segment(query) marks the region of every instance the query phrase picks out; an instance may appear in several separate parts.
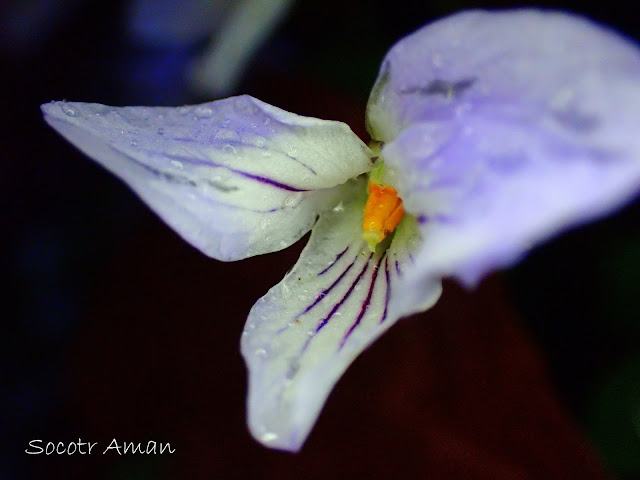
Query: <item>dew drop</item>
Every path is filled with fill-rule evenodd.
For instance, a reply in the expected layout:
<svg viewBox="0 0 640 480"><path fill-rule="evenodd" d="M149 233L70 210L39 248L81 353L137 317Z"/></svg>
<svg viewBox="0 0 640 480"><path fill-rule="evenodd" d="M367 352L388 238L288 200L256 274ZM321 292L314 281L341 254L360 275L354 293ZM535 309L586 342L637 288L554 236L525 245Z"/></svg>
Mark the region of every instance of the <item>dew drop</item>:
<svg viewBox="0 0 640 480"><path fill-rule="evenodd" d="M267 353L266 349L262 348L260 348L255 351L256 356L263 357L263 358L267 357Z"/></svg>
<svg viewBox="0 0 640 480"><path fill-rule="evenodd" d="M173 160L171 161L171 165L178 169L182 169L181 170L185 167L184 166L181 161Z"/></svg>
<svg viewBox="0 0 640 480"><path fill-rule="evenodd" d="M130 145L134 147L138 145L138 141L134 140L131 140Z"/></svg>
<svg viewBox="0 0 640 480"><path fill-rule="evenodd" d="M162 128L158 128L157 133L159 135L164 135L165 131L164 132L164 128L160 127Z"/></svg>
<svg viewBox="0 0 640 480"><path fill-rule="evenodd" d="M77 116L77 111L73 108L67 105L63 104L61 107L64 113L68 116L73 117Z"/></svg>
<svg viewBox="0 0 640 480"><path fill-rule="evenodd" d="M236 149L230 144L225 144L223 148L223 151L227 153L234 154L236 154Z"/></svg>
<svg viewBox="0 0 640 480"><path fill-rule="evenodd" d="M289 195L285 200L283 204L285 208L292 208L296 206L300 203L301 197L302 196L295 194L291 194L293 195Z"/></svg>
<svg viewBox="0 0 640 480"><path fill-rule="evenodd" d="M255 109L251 101L245 98L238 98L234 105L237 112L244 115L250 115L255 113Z"/></svg>
<svg viewBox="0 0 640 480"><path fill-rule="evenodd" d="M190 107L188 106L183 106L178 108L178 113L181 115L185 115L190 111Z"/></svg>
<svg viewBox="0 0 640 480"><path fill-rule="evenodd" d="M270 124L271 123L271 119L268 117L266 117L263 122L263 123L265 126Z"/></svg>
<svg viewBox="0 0 640 480"><path fill-rule="evenodd" d="M214 140L220 141L221 140L234 140L236 136L233 131L223 128L219 129L214 136Z"/></svg>
<svg viewBox="0 0 640 480"><path fill-rule="evenodd" d="M201 105L197 107L196 107L194 111L195 116L199 118L208 118L212 116L213 115L213 111L210 107Z"/></svg>
<svg viewBox="0 0 640 480"><path fill-rule="evenodd" d="M261 437L260 440L265 443L268 443L278 439L278 435L272 432L266 432L268 433L264 433Z"/></svg>

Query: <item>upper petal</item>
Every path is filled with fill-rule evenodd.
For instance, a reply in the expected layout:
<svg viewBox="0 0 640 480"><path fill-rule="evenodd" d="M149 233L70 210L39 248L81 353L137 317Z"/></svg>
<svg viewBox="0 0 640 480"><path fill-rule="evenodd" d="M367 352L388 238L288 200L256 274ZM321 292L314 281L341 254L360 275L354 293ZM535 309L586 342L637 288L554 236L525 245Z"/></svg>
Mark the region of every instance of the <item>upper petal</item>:
<svg viewBox="0 0 640 480"><path fill-rule="evenodd" d="M190 107L111 107L98 104L55 102L42 106L46 121L78 148L123 180L162 218L186 240L209 256L222 260L233 260L282 249L297 241L313 224L318 213L334 203L337 191L332 188L370 169L372 153L345 124L294 115L248 96L241 96Z"/></svg>
<svg viewBox="0 0 640 480"><path fill-rule="evenodd" d="M419 235L410 218L402 220L387 251L380 247L375 253L371 253L362 238L363 211L366 198L364 182L358 181L341 205L323 215L312 231L312 235L299 260L286 277L255 304L250 313L242 339L242 352L249 369L249 392L248 411L249 425L254 436L267 445L286 450L298 450L306 438L334 384L357 355L395 322L398 318L388 312L389 301L397 292L398 281L413 264L412 254L420 244ZM440 293L440 283L436 280L426 287L409 307L413 311L422 311L435 303Z"/></svg>
<svg viewBox="0 0 640 480"><path fill-rule="evenodd" d="M462 12L428 25L398 42L386 55L368 103L367 124L373 138L386 142L396 137L405 127L420 121L448 122L465 117L471 111L489 110L508 118L521 118L528 115L546 115L574 130L588 129L603 116L607 120L635 118L639 101L636 88L640 71L640 59L635 46L613 31L580 17L558 12L531 10L513 10L496 12L476 11ZM632 103L611 103L608 98L613 93L619 99L626 98Z"/></svg>

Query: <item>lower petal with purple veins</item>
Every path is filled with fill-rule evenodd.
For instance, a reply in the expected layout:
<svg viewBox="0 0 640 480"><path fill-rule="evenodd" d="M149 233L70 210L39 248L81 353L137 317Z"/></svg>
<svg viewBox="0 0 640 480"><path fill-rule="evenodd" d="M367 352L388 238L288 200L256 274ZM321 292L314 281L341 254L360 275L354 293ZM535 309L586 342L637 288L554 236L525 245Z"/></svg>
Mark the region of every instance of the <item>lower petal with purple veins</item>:
<svg viewBox="0 0 640 480"><path fill-rule="evenodd" d="M249 426L254 436L267 445L284 450L298 450L306 438L334 384L357 355L394 323L398 318L388 316L388 305L402 270L413 268L410 254L420 247L420 239L415 220L408 217L402 221L393 236L372 252L361 238L363 214L366 197L364 181L355 182L348 198L344 198L341 207L324 213L314 228L309 242L297 263L285 278L254 305L248 318L242 340L242 351L249 370ZM440 283L433 283L412 306L414 311L424 310L434 304L440 293Z"/></svg>

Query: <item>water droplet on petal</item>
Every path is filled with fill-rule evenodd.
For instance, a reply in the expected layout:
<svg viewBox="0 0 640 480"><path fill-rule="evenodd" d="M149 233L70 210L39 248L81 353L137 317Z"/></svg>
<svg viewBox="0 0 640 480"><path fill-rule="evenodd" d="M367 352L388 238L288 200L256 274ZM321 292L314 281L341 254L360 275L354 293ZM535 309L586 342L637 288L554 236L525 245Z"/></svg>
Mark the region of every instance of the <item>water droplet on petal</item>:
<svg viewBox="0 0 640 480"><path fill-rule="evenodd" d="M234 104L236 111L241 114L246 115L251 115L255 113L255 107L251 101L247 98L239 97Z"/></svg>
<svg viewBox="0 0 640 480"><path fill-rule="evenodd" d="M260 357L267 357L267 353L266 349L262 348L260 348L255 351L255 354Z"/></svg>
<svg viewBox="0 0 640 480"><path fill-rule="evenodd" d="M219 129L214 136L214 140L234 140L237 138L237 134L231 130L223 128Z"/></svg>
<svg viewBox="0 0 640 480"><path fill-rule="evenodd" d="M164 135L165 131L164 132L164 128L160 127L162 128L158 128L157 133L159 135Z"/></svg>
<svg viewBox="0 0 640 480"><path fill-rule="evenodd" d="M213 110L208 106L201 105L197 107L196 107L194 111L195 116L199 118L208 118L212 116L213 114Z"/></svg>
<svg viewBox="0 0 640 480"><path fill-rule="evenodd" d="M192 109L188 106L183 106L178 108L178 113L181 115L185 115Z"/></svg>
<svg viewBox="0 0 640 480"><path fill-rule="evenodd" d="M64 103L61 107L64 113L68 116L73 117L77 116L77 111L73 108L72 107L65 104Z"/></svg>
<svg viewBox="0 0 640 480"><path fill-rule="evenodd" d="M171 163L172 166L179 169L183 169L184 167L182 163L182 162L176 160L172 160Z"/></svg>
<svg viewBox="0 0 640 480"><path fill-rule="evenodd" d="M131 140L130 145L134 147L138 145L138 142L135 140Z"/></svg>
<svg viewBox="0 0 640 480"><path fill-rule="evenodd" d="M236 149L230 144L225 144L223 148L223 151L227 153L234 154L236 154Z"/></svg>
<svg viewBox="0 0 640 480"><path fill-rule="evenodd" d="M274 433L270 432L267 432L262 435L260 439L263 443L268 443L278 439L278 435Z"/></svg>
<svg viewBox="0 0 640 480"><path fill-rule="evenodd" d="M282 205L286 208L292 208L296 206L301 202L302 196L299 194L292 194L287 197Z"/></svg>

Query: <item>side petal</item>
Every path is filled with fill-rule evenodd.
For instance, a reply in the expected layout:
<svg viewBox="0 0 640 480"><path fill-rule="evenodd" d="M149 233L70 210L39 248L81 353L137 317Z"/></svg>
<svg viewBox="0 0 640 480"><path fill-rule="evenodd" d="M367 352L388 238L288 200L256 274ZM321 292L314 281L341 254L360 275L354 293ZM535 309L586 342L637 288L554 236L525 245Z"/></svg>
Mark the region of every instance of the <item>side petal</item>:
<svg viewBox="0 0 640 480"><path fill-rule="evenodd" d="M372 153L345 124L294 115L248 96L241 96L190 107L111 107L98 104L55 102L42 106L46 121L79 149L126 182L154 211L187 241L211 257L227 261L283 249L295 242L309 230L319 213L333 204L340 190L332 188L370 169Z"/></svg>
<svg viewBox="0 0 640 480"><path fill-rule="evenodd" d="M242 339L242 352L249 370L248 423L256 439L271 447L286 450L297 451L305 440L333 386L355 357L395 322L398 317L389 314L388 305L400 278L413 262L412 253L419 247L420 239L417 229L409 218L401 222L387 250L380 248L372 254L360 236L366 197L364 182L355 181L352 196L320 218L299 260L285 278L256 303L250 312ZM434 304L440 294L440 285L436 280L411 307L415 311L423 310Z"/></svg>
<svg viewBox="0 0 640 480"><path fill-rule="evenodd" d="M368 123L374 134L387 142L381 152L407 211L420 219L424 243L416 261L419 266L404 278L401 296L395 296L390 310L401 315L405 304L420 295L422 283L445 276L454 276L471 286L488 271L514 263L537 243L569 227L606 214L632 198L640 188L640 49L614 32L581 18L557 12L519 10L493 13L477 11L461 13L427 26L399 42L388 54L369 102Z"/></svg>
<svg viewBox="0 0 640 480"><path fill-rule="evenodd" d="M454 276L467 285L473 286L489 271L513 264L536 244L572 226L581 224L610 212L635 196L640 189L640 150L633 137L616 149L593 147L588 140L582 143L563 140L562 134L536 124L506 122L493 118L478 117L472 120L468 119L464 128L450 132L449 138L436 148L431 145L447 137L442 130L426 124L417 124L406 130L394 141L383 148L382 155L387 163L396 173L397 188L404 201L405 210L418 218L424 242L416 259L417 267L405 279L401 288L404 297L396 297L392 310L399 315L403 313L402 302L412 302L412 295L420 295L421 285L445 276Z"/></svg>

